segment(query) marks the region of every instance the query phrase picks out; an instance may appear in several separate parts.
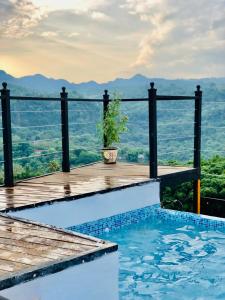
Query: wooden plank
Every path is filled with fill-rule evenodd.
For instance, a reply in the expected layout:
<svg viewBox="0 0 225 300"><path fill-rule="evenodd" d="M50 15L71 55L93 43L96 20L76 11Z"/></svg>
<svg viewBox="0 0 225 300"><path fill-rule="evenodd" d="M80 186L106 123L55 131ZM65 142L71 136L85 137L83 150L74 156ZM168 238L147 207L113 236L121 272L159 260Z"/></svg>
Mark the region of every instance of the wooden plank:
<svg viewBox="0 0 225 300"><path fill-rule="evenodd" d="M22 253L17 252L7 249L5 250L1 249L0 254L0 260L4 260L6 261L25 264L31 266L35 266L39 264L47 263L48 262L53 261L53 259L44 257L40 257L33 255L30 254L26 252Z"/></svg>
<svg viewBox="0 0 225 300"><path fill-rule="evenodd" d="M55 258L52 256L56 255L57 257L63 256L67 255L66 256L74 254L77 252L81 253L80 252L80 250L68 249L63 248L63 249L59 247L57 248L52 247L48 245L44 245L35 243L31 243L26 241L20 240L14 240L0 237L0 243L1 245L15 246L17 250L18 249L22 248L24 252L35 251L37 250L38 251L44 252L50 256L50 258Z"/></svg>
<svg viewBox="0 0 225 300"><path fill-rule="evenodd" d="M28 269L26 268L31 267L31 265L22 263L7 261L9 260L0 259L0 270L11 272L20 271L18 270Z"/></svg>
<svg viewBox="0 0 225 300"><path fill-rule="evenodd" d="M76 244L78 244L86 246L96 246L96 242L85 241L82 239L78 237L73 237L68 235L64 236L52 230L44 231L40 229L39 231L28 228L23 227L22 232L21 234L21 228L14 227L10 228L6 228L5 226L0 226L0 236L5 235L2 233L6 232L7 234L9 233L17 236L16 240L19 237L29 236L32 237L39 236L37 237L45 238L49 240L56 240L54 241L73 243L76 241Z"/></svg>
<svg viewBox="0 0 225 300"><path fill-rule="evenodd" d="M6 250L15 253L16 256L18 253L22 253L24 256L24 253L26 253L35 257L37 256L40 258L46 258L50 260L54 260L58 259L63 258L66 256L71 256L75 254L76 253L73 249L73 251L64 249L63 252L59 251L61 249L56 249L49 247L48 248L45 244L45 247L38 247L38 245L33 245L35 246L30 248L18 246L19 245L12 242L14 241L10 241L10 244L7 243L9 241L5 239L6 243L3 244L0 243L0 251L2 250Z"/></svg>
<svg viewBox="0 0 225 300"><path fill-rule="evenodd" d="M16 219L12 217L0 215L0 282L1 280L1 276L10 276L16 272L24 272L41 268L46 265L50 265L56 262L60 263L66 259L71 257L72 258L87 254L91 251L96 251L107 248L107 243L104 243L100 240L95 238L87 237L58 229L49 226Z"/></svg>
<svg viewBox="0 0 225 300"><path fill-rule="evenodd" d="M9 232L0 231L0 238L3 238L13 240L19 240L29 242L31 243L45 245L63 249L66 249L78 251L86 251L92 248L94 247L91 245L82 245L74 240L74 242L61 241L61 240L47 238L38 236L34 236L25 234L16 234Z"/></svg>

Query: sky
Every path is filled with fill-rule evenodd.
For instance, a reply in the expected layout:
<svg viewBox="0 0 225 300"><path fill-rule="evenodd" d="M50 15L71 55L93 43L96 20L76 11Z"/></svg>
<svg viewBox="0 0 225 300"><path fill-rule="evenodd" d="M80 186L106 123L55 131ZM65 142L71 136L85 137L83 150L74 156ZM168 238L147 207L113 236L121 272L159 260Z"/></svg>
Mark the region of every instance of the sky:
<svg viewBox="0 0 225 300"><path fill-rule="evenodd" d="M62 78L75 82L94 80L100 82L112 80L118 77L130 77L138 73L151 77L180 78L225 77L225 0L68 0L0 0L0 68L17 77L32 74L40 73L49 77Z"/></svg>

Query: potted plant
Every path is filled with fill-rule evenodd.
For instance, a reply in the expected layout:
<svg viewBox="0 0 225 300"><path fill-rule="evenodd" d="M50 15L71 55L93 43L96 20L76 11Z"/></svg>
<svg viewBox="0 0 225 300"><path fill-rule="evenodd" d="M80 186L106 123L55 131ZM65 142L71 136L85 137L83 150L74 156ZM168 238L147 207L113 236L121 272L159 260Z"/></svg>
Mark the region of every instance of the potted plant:
<svg viewBox="0 0 225 300"><path fill-rule="evenodd" d="M120 137L121 133L126 132L127 130L126 124L128 120L127 116L122 114L120 110L120 99L116 98L115 99L110 102L109 102L107 110L103 119L98 125L98 128L101 133L101 136L105 137L104 138L104 147L102 150L102 156L105 164L111 164L116 163L117 156L118 152L118 148L116 146L120 141Z"/></svg>

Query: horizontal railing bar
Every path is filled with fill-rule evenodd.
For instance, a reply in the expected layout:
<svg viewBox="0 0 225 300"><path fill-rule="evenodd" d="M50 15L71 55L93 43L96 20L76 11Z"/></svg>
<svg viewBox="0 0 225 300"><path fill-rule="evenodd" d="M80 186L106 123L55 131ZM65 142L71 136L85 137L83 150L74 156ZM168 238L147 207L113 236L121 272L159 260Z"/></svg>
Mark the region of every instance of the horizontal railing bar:
<svg viewBox="0 0 225 300"><path fill-rule="evenodd" d="M216 127L218 126L206 126L202 125L202 127L201 125L202 129L225 129L225 127L220 126Z"/></svg>
<svg viewBox="0 0 225 300"><path fill-rule="evenodd" d="M10 99L15 100L28 100L33 101L31 100L38 101L61 101L61 98L41 97L35 97L23 96L25 97L19 96L11 96ZM89 98L67 98L67 102L68 101L74 102L72 101L81 102L101 102L105 101L103 99ZM124 98L126 99L120 99L121 102L127 102L144 101L148 101L148 98L134 98L128 99ZM113 99L109 99L109 101L113 101Z"/></svg>
<svg viewBox="0 0 225 300"><path fill-rule="evenodd" d="M61 101L61 98L57 98L45 97L37 97L21 96L10 96L10 99L13 100L24 100L28 101L26 100L31 101Z"/></svg>
<svg viewBox="0 0 225 300"><path fill-rule="evenodd" d="M97 122L98 121L94 122L72 122L74 123L69 122L69 125L83 125L88 124L88 125L92 124L96 124Z"/></svg>
<svg viewBox="0 0 225 300"><path fill-rule="evenodd" d="M45 156L48 156L60 153L62 153L62 151L57 151L59 152L44 153L46 154L36 155L29 156L23 157L15 158L12 160L20 160L33 158Z"/></svg>
<svg viewBox="0 0 225 300"><path fill-rule="evenodd" d="M161 95L157 95L156 98L156 100L194 100L196 99L195 96L171 96Z"/></svg>
<svg viewBox="0 0 225 300"><path fill-rule="evenodd" d="M81 98L80 99L76 98L68 98L68 101L74 101L83 102L81 101L88 102L102 102L105 100L101 99L97 99ZM122 102L129 102L144 101L148 101L148 98L123 98L119 100ZM110 102L114 100L113 99L109 99Z"/></svg>
<svg viewBox="0 0 225 300"><path fill-rule="evenodd" d="M166 123L158 124L158 126L170 126L174 125L178 126L183 125L189 125L194 124L194 122L190 122L176 123L172 122L174 123Z"/></svg>
<svg viewBox="0 0 225 300"><path fill-rule="evenodd" d="M188 108L189 109L185 108L171 109L166 108L164 109L157 109L157 111L185 111L189 112L191 110ZM193 112L194 114L194 109Z"/></svg>
<svg viewBox="0 0 225 300"><path fill-rule="evenodd" d="M68 112L93 112L93 109L85 109L81 110L77 109L68 109ZM99 113L99 111L95 111L95 113Z"/></svg>
<svg viewBox="0 0 225 300"><path fill-rule="evenodd" d="M206 152L219 153L225 153L225 150L201 150L201 152Z"/></svg>
<svg viewBox="0 0 225 300"><path fill-rule="evenodd" d="M160 136L164 136L173 137L171 138L176 137L177 137L177 136L166 133L165 134L161 133L162 134L158 134L158 138Z"/></svg>
<svg viewBox="0 0 225 300"><path fill-rule="evenodd" d="M174 120L179 123L172 122L166 123L157 124L160 126L172 125L175 124L173 125L178 125L182 124L180 125L186 124L184 125L194 124L194 122L180 122L181 120L179 119ZM134 121L130 120L132 121L128 121L126 124L135 126L140 125L149 125L147 120L142 122L135 122L135 119ZM170 120L169 118L168 122Z"/></svg>
<svg viewBox="0 0 225 300"><path fill-rule="evenodd" d="M12 129L16 129L29 128L36 128L51 127L58 127L62 125L60 124L54 124L50 125L41 125L27 126L13 126Z"/></svg>
<svg viewBox="0 0 225 300"><path fill-rule="evenodd" d="M67 100L73 102L73 101L78 102L103 102L103 99L98 99L84 98L67 98Z"/></svg>
<svg viewBox="0 0 225 300"><path fill-rule="evenodd" d="M10 96L10 99L13 100L18 100L35 101L61 101L61 98L43 97L38 97L20 96ZM67 102L68 101L74 102L72 101L81 102L103 102L103 99L99 99L83 98L67 98Z"/></svg>
<svg viewBox="0 0 225 300"><path fill-rule="evenodd" d="M149 101L148 98L123 98L119 100L122 102L137 102L135 101L142 102ZM109 99L109 101L113 101L113 99Z"/></svg>
<svg viewBox="0 0 225 300"><path fill-rule="evenodd" d="M70 151L85 150L87 151L98 150L98 151L102 149L104 147L91 148L87 148L77 147L79 148L70 149Z"/></svg>
<svg viewBox="0 0 225 300"><path fill-rule="evenodd" d="M50 139L46 139L36 140L24 142L13 142L12 145L22 144L37 143L47 141L61 140L63 138L52 138Z"/></svg>
<svg viewBox="0 0 225 300"><path fill-rule="evenodd" d="M15 113L47 113L51 112L49 113L54 112L61 112L61 110L48 110L42 111L38 110L34 111L15 111L13 110L10 112Z"/></svg>
<svg viewBox="0 0 225 300"><path fill-rule="evenodd" d="M68 101L74 101L83 102L81 101L88 102L102 102L105 100L101 99L93 99L85 98L87 99L81 98L82 99L72 98L68 98ZM148 98L123 98L119 100L122 102L129 102L144 101L148 101ZM109 99L110 102L114 100L113 99Z"/></svg>
<svg viewBox="0 0 225 300"><path fill-rule="evenodd" d="M194 151L194 149L185 149L187 150L179 151L165 152L161 152L160 154L160 151L158 155L161 156L159 155L173 154L184 153L185 152Z"/></svg>
<svg viewBox="0 0 225 300"><path fill-rule="evenodd" d="M74 134L70 134L69 137L72 138L78 138L79 140L79 136ZM96 135L93 136L96 137L98 135L94 136ZM92 134L93 134L93 133L92 132Z"/></svg>
<svg viewBox="0 0 225 300"><path fill-rule="evenodd" d="M17 100L44 101L61 101L61 98L47 97L39 97L19 96L12 96L9 98L13 100ZM161 95L157 95L156 100L195 100L195 96L173 96ZM88 102L101 102L105 101L103 99L91 98L67 98L67 101ZM128 102L145 101L149 101L149 99L147 98L123 98L119 100L122 102ZM113 101L113 99L109 99L109 101Z"/></svg>
<svg viewBox="0 0 225 300"><path fill-rule="evenodd" d="M190 119L190 121L194 121L194 114L182 114L182 115L180 114L176 116L175 115L173 116L169 114L163 114L162 116L158 115L158 120L162 122L165 121L170 121L172 120L176 122L180 122L180 120L184 120L184 118L186 118L188 122Z"/></svg>
<svg viewBox="0 0 225 300"><path fill-rule="evenodd" d="M186 139L190 139L195 137L194 134L193 136L189 136L175 137L163 139L158 139L158 141L166 141L171 140Z"/></svg>
<svg viewBox="0 0 225 300"><path fill-rule="evenodd" d="M210 101L205 101L204 103L203 101L203 106L206 104L225 104L225 101L214 101L216 102Z"/></svg>

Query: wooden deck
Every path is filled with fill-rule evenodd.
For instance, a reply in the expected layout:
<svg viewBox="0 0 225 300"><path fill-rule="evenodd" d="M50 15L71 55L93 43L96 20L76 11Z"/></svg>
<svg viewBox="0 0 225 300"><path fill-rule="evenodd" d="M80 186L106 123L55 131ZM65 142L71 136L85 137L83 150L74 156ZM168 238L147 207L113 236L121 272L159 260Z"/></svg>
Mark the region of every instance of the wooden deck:
<svg viewBox="0 0 225 300"><path fill-rule="evenodd" d="M122 163L118 163L114 165L106 165L102 163L98 163L74 169L69 173L58 173L37 178L22 181L16 184L16 187L10 188L0 187L0 210L5 211L13 209L20 209L24 207L34 206L53 201L71 197L78 197L83 195L120 187L140 183L149 180L149 167L146 165ZM161 166L159 169L159 177L165 175L190 170L186 167L173 167Z"/></svg>
<svg viewBox="0 0 225 300"><path fill-rule="evenodd" d="M64 269L70 266L80 263L85 260L88 261L105 253L117 250L117 245L94 238L72 233L46 225L42 225L37 223L18 219L0 213L0 290L4 289L39 276L47 275ZM102 163L98 163L87 166L74 169L69 173L58 173L37 178L22 181L18 183L12 188L0 187L0 208L2 212L13 209L21 209L56 201L78 198L95 193L142 183L149 181L149 167L145 165L141 165L124 163L120 163L113 165L106 165ZM161 166L159 169L159 177L190 170L184 167L169 167Z"/></svg>
<svg viewBox="0 0 225 300"><path fill-rule="evenodd" d="M63 270L69 266L93 259L95 257L108 252L114 251L118 248L115 244L102 241L102 240L77 234L75 234L48 226L41 225L33 222L27 222L23 220L18 220L8 216L0 215L0 290L14 285L26 280L49 274L54 272Z"/></svg>

